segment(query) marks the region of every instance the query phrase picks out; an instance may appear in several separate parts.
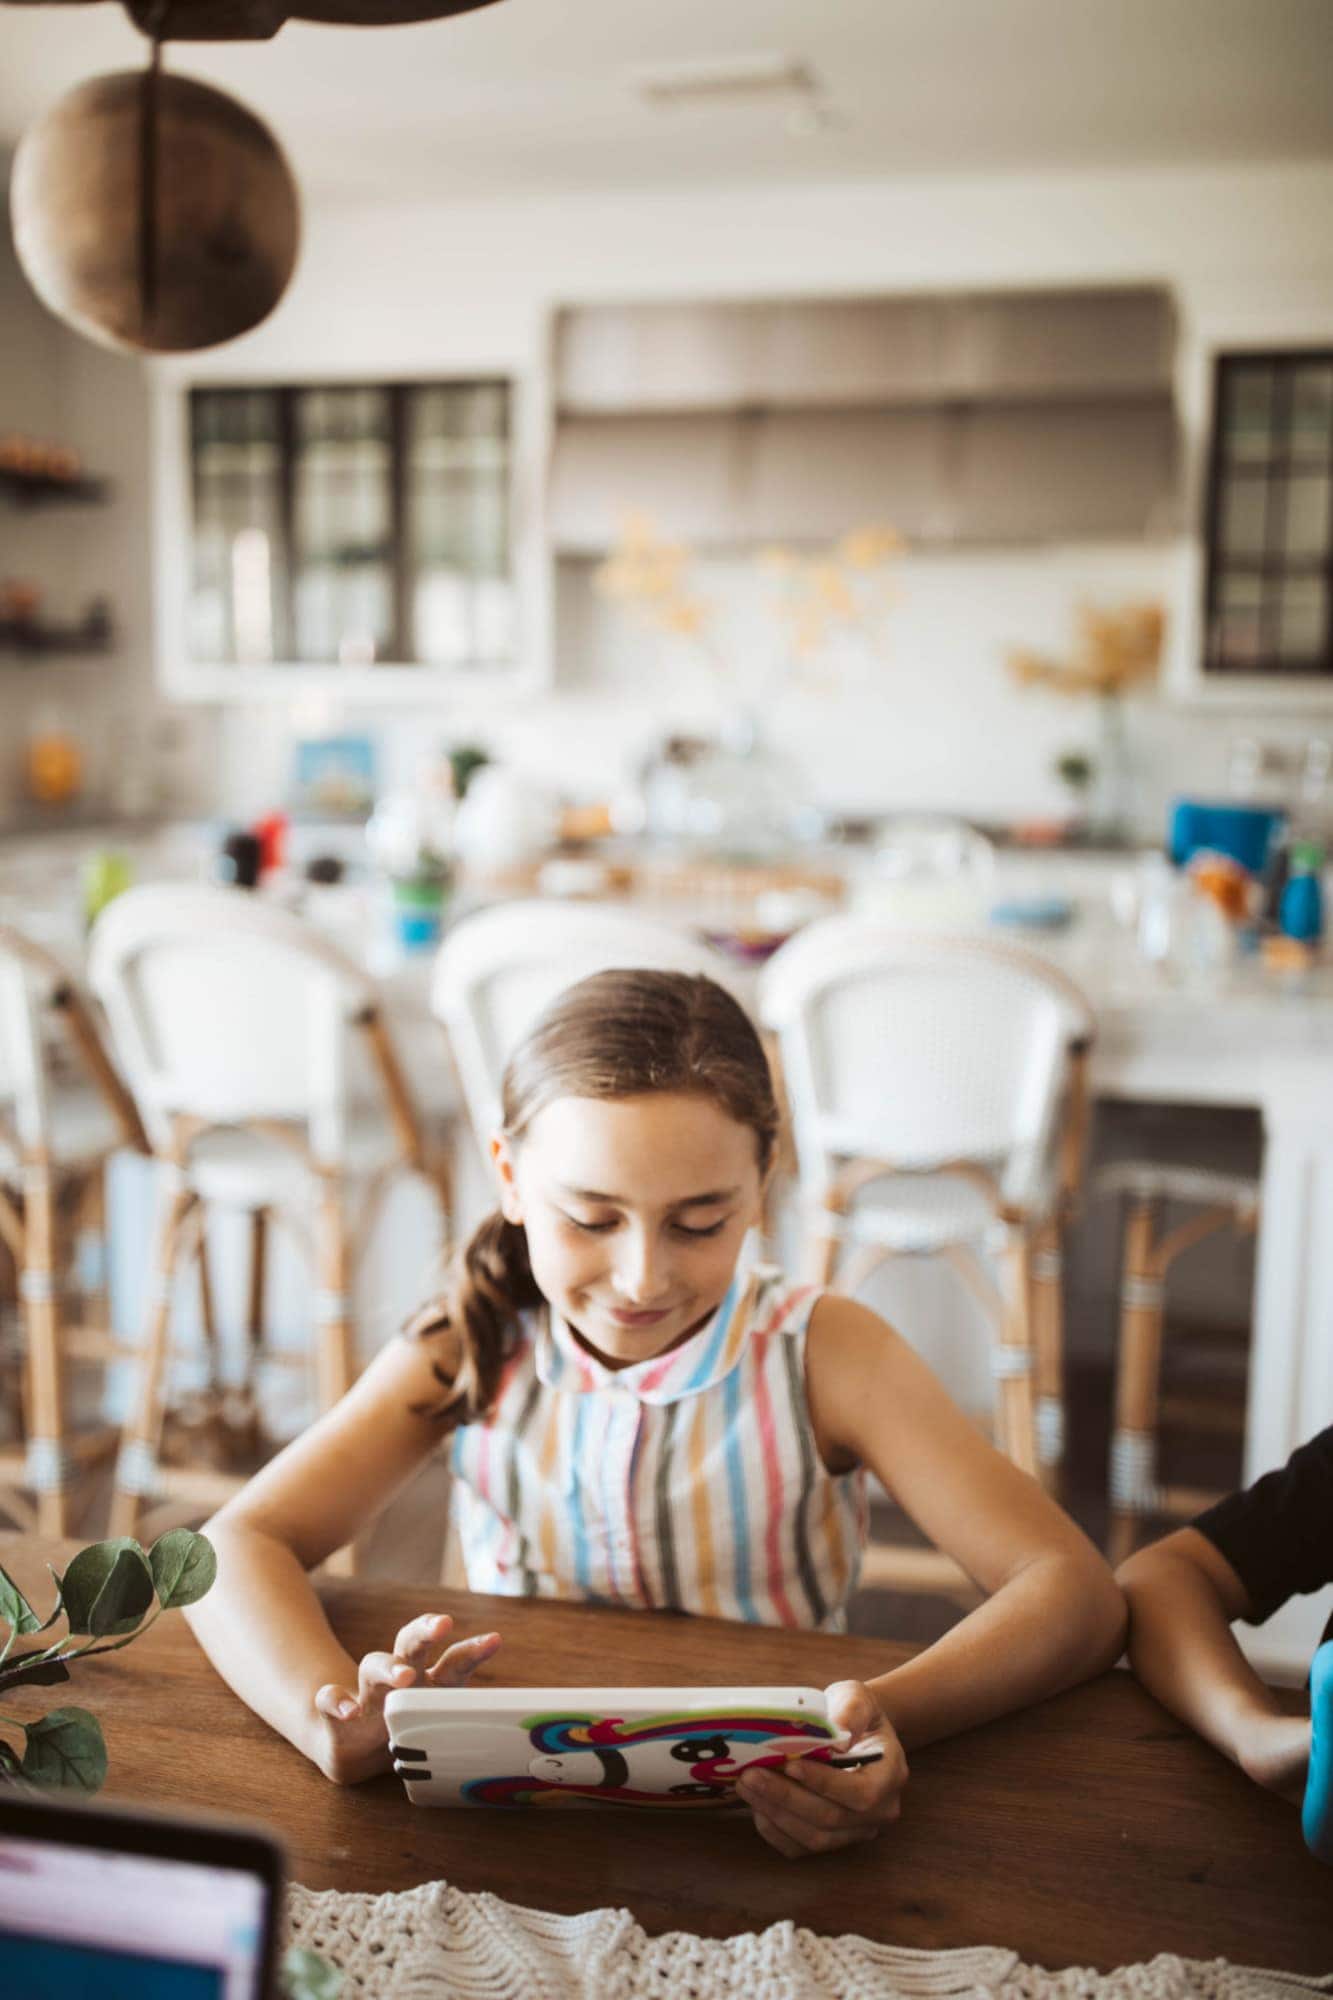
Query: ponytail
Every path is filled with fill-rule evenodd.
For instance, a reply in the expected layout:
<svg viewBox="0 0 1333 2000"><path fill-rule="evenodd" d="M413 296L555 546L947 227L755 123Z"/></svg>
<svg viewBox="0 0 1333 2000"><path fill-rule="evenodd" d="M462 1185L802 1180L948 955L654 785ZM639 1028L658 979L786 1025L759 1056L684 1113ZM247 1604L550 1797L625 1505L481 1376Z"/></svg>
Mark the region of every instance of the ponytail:
<svg viewBox="0 0 1333 2000"><path fill-rule="evenodd" d="M454 1375L433 1362L432 1371L447 1394L436 1405L414 1404L412 1412L451 1426L483 1419L496 1398L504 1365L513 1349L518 1314L545 1302L532 1274L525 1229L496 1211L485 1217L454 1262L445 1294L423 1307L407 1328L408 1337L426 1339L455 1327L461 1336L461 1357Z"/></svg>

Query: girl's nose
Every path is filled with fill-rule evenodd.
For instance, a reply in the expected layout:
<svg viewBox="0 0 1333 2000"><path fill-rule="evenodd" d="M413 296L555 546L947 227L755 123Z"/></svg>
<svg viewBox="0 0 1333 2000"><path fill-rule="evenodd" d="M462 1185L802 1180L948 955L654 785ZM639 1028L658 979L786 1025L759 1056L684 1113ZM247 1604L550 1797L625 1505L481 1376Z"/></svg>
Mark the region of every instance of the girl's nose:
<svg viewBox="0 0 1333 2000"><path fill-rule="evenodd" d="M627 1232L618 1249L613 1279L616 1291L633 1307L650 1307L666 1295L669 1288L669 1275L661 1246L650 1232Z"/></svg>

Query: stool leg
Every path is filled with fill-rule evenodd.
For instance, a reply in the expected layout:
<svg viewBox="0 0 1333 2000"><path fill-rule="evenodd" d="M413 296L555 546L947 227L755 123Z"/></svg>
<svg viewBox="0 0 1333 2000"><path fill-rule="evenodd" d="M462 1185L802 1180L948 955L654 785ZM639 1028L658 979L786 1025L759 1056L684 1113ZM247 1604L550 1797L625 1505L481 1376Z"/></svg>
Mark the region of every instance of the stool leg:
<svg viewBox="0 0 1333 2000"><path fill-rule="evenodd" d="M810 1214L802 1252L802 1265L807 1283L825 1287L832 1283L841 1247L841 1238L834 1221L837 1211L831 1207L822 1205Z"/></svg>
<svg viewBox="0 0 1333 2000"><path fill-rule="evenodd" d="M210 1397L216 1399L220 1390L221 1361L214 1295L208 1251L206 1212L201 1208L198 1217L198 1227L194 1242L200 1299L201 1324L207 1356Z"/></svg>
<svg viewBox="0 0 1333 2000"><path fill-rule="evenodd" d="M350 1388L355 1374L349 1292L349 1257L341 1187L335 1182L325 1188L320 1201L317 1228L316 1365L319 1410L329 1411Z"/></svg>
<svg viewBox="0 0 1333 2000"><path fill-rule="evenodd" d="M1121 1309L1116 1371L1114 1427L1109 1468L1110 1513L1109 1558L1115 1565L1132 1553L1143 1520L1154 1511L1157 1476L1157 1414L1163 1319L1163 1284L1156 1256L1154 1203L1136 1200L1131 1207L1125 1227L1121 1282Z"/></svg>
<svg viewBox="0 0 1333 2000"><path fill-rule="evenodd" d="M110 1314L107 1287L107 1249L105 1168L99 1165L89 1173L83 1184L77 1214L76 1266L82 1319L85 1325L110 1332Z"/></svg>
<svg viewBox="0 0 1333 2000"><path fill-rule="evenodd" d="M61 1369L59 1310L56 1277L56 1203L50 1164L45 1158L28 1159L24 1169L24 1251L20 1282L26 1338L27 1480L36 1493L38 1527L41 1534L62 1537L68 1533L68 1481Z"/></svg>
<svg viewBox="0 0 1333 2000"><path fill-rule="evenodd" d="M112 1499L109 1532L112 1537L135 1534L141 1502L155 1490L164 1406L164 1384L169 1346L174 1273L183 1231L195 1202L195 1196L177 1180L165 1199L160 1227L155 1288L138 1374L133 1414L122 1435Z"/></svg>
<svg viewBox="0 0 1333 2000"><path fill-rule="evenodd" d="M1004 1251L1004 1308L998 1344L992 1349L992 1371L996 1386L997 1412L997 1439L1002 1450L1020 1469L1035 1476L1038 1471L1030 1300L1030 1245L1025 1233L1014 1231Z"/></svg>
<svg viewBox="0 0 1333 2000"><path fill-rule="evenodd" d="M265 1208L253 1210L250 1219L250 1245L247 1314L247 1350L245 1368L245 1386L248 1399L253 1401L257 1395L257 1377L258 1355L264 1339L269 1215Z"/></svg>
<svg viewBox="0 0 1333 2000"><path fill-rule="evenodd" d="M1038 1466L1044 1485L1056 1487L1065 1452L1064 1334L1061 1231L1058 1221L1049 1217L1035 1231L1031 1260L1031 1302L1035 1373L1035 1419Z"/></svg>

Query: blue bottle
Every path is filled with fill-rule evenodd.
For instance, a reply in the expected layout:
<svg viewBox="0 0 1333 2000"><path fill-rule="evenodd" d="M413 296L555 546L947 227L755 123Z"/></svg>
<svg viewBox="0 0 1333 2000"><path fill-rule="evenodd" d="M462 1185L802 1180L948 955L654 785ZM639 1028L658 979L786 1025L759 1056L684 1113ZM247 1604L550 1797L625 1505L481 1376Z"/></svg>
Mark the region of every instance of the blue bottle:
<svg viewBox="0 0 1333 2000"><path fill-rule="evenodd" d="M1323 932L1323 902L1320 875L1324 857L1321 847L1304 841L1293 846L1290 857L1290 873L1281 895L1278 913L1279 928L1287 936L1311 944L1318 942Z"/></svg>

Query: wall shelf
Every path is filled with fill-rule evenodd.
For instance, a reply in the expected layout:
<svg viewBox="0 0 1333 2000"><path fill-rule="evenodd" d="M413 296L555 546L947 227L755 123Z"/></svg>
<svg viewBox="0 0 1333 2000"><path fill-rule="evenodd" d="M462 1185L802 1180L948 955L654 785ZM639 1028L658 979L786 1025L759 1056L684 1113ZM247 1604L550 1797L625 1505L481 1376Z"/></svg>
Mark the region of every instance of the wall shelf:
<svg viewBox="0 0 1333 2000"><path fill-rule="evenodd" d="M47 473L25 472L12 468L0 467L0 493L21 507L33 507L45 504L100 504L107 499L109 492L108 481L88 476L62 477Z"/></svg>
<svg viewBox="0 0 1333 2000"><path fill-rule="evenodd" d="M49 625L26 621L0 620L0 652L30 659L53 654L64 655L106 654L112 649L114 634L109 621L93 619L77 625Z"/></svg>

